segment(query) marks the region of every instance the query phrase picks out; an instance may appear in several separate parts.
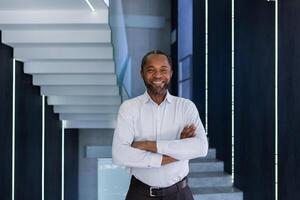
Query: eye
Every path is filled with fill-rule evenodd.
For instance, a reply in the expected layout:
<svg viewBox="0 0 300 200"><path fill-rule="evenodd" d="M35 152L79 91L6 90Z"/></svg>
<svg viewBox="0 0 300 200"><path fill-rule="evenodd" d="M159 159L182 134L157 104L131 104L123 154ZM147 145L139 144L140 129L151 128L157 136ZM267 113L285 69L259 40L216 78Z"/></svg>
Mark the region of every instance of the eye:
<svg viewBox="0 0 300 200"><path fill-rule="evenodd" d="M150 68L145 70L147 71L145 72L149 73L153 73L154 71L154 69Z"/></svg>
<svg viewBox="0 0 300 200"><path fill-rule="evenodd" d="M163 69L159 71L161 72L159 73L164 74L166 74L170 71L167 69Z"/></svg>

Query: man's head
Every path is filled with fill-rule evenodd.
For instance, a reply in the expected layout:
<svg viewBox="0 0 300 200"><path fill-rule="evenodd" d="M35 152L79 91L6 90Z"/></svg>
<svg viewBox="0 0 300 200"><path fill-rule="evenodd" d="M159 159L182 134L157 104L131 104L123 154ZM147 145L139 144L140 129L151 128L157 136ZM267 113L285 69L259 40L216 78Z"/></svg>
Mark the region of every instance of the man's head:
<svg viewBox="0 0 300 200"><path fill-rule="evenodd" d="M148 91L150 95L160 96L161 95L165 95L172 76L173 71L172 70L172 65L171 58L166 54L160 51L151 51L144 56L142 60L141 67L141 75L143 79Z"/></svg>

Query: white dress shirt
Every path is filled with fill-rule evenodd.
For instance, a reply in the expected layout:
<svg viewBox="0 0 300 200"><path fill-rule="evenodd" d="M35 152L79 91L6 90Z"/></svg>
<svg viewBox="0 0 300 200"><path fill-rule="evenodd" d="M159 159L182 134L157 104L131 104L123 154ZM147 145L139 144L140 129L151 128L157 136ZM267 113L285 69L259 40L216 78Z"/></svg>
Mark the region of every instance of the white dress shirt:
<svg viewBox="0 0 300 200"><path fill-rule="evenodd" d="M114 133L112 152L113 163L119 165L128 167L131 174L141 181L151 186L163 187L167 187L172 185L183 179L188 174L189 170L188 163L190 159L206 156L208 149L208 143L205 131L196 108L193 102L187 99L173 96L167 93L166 97L162 103L158 105L151 99L146 91L144 94L135 98L123 102L120 107L117 122L117 126ZM157 141L157 153L150 152L131 147L132 141L147 141ZM180 139L181 133L185 126L188 126L192 124L196 125L196 136L191 138ZM167 155L179 160L165 165L161 165L162 159L162 155Z"/></svg>

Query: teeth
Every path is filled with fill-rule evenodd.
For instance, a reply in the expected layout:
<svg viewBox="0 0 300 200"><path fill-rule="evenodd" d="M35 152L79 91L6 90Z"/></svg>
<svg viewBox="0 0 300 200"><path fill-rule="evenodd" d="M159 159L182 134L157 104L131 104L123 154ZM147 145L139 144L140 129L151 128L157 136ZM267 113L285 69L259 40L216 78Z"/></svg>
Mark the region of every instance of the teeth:
<svg viewBox="0 0 300 200"><path fill-rule="evenodd" d="M156 82L155 81L152 83L157 84L162 84L162 81Z"/></svg>

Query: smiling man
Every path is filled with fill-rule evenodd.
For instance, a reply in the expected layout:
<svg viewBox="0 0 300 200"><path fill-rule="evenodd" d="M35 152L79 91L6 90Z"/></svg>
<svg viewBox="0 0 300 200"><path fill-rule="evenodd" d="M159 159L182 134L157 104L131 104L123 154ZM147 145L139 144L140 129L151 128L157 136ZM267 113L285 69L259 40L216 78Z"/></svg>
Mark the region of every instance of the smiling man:
<svg viewBox="0 0 300 200"><path fill-rule="evenodd" d="M150 199L179 200L192 200L193 196L188 185L187 177L189 170L188 163L190 159L206 156L208 149L208 144L206 134L195 105L191 100L173 96L168 91L168 87L173 73L171 60L168 55L160 51L152 51L143 56L141 67L141 75L147 89L144 94L135 98L125 101L120 107L118 116L117 125L114 135L112 155L114 164L128 167L132 176L130 186L125 200L146 200Z"/></svg>

